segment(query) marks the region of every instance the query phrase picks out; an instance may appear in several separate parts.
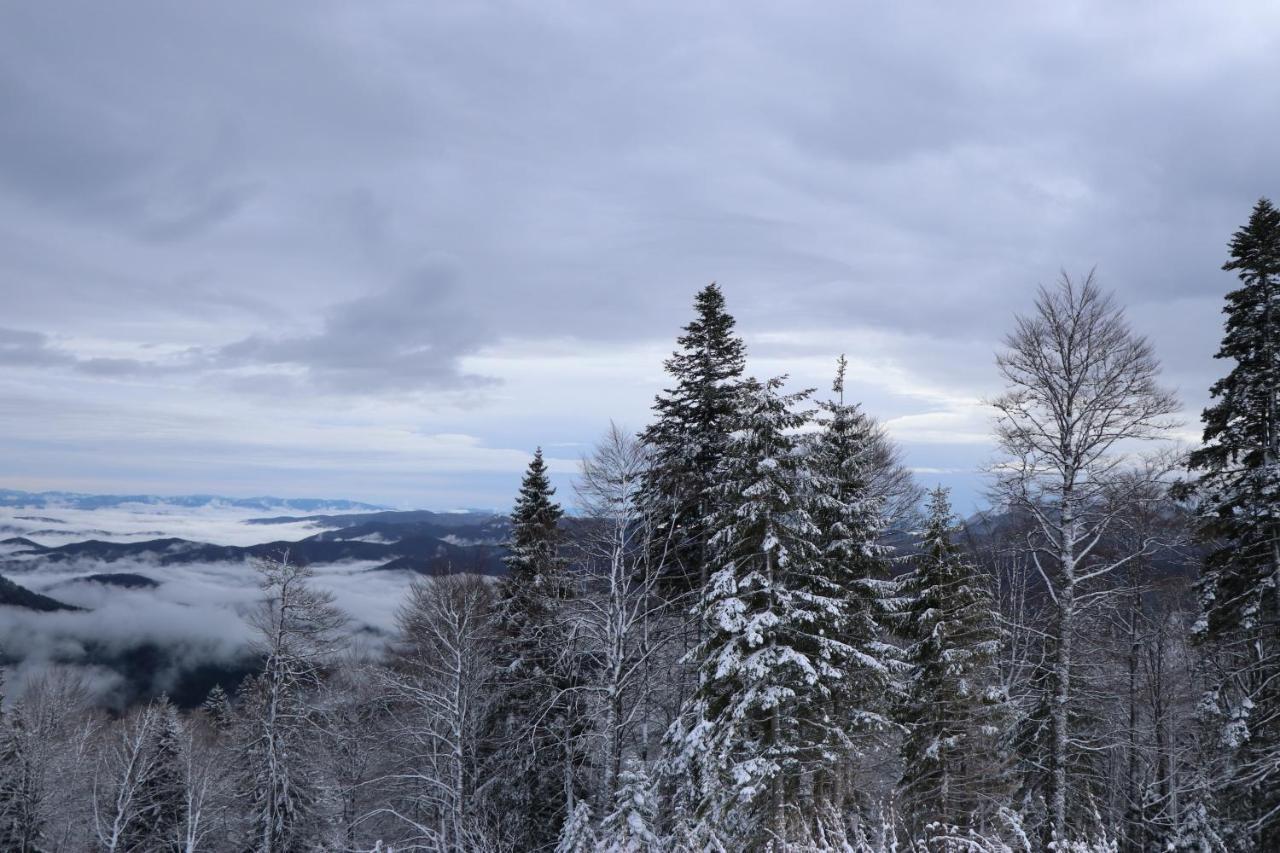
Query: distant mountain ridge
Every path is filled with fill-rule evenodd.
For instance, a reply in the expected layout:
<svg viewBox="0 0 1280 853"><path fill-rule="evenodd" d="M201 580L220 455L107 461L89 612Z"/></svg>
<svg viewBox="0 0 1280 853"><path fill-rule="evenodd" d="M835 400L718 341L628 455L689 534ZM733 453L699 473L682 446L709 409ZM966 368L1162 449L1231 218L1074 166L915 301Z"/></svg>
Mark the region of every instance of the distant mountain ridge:
<svg viewBox="0 0 1280 853"><path fill-rule="evenodd" d="M0 489L0 507L43 509L48 508L64 508L90 510L132 505L169 506L185 508L222 507L261 511L288 510L307 513L376 511L389 510L388 506L341 499L257 497L239 498L202 494L170 496L146 495L99 495L59 491L29 492L18 490Z"/></svg>
<svg viewBox="0 0 1280 853"><path fill-rule="evenodd" d="M23 536L0 540L9 550L0 560L0 571L13 575L40 569L41 564L91 560L109 564L125 560L146 562L159 567L204 562L237 562L256 557L273 557L288 552L293 559L307 563L332 563L346 561L377 561L383 570L408 570L426 574L471 573L496 575L504 573L502 542L508 537L508 523L505 517L479 513L435 513L428 511L394 511L336 515L258 519L254 523L265 524L309 522L321 532L297 541L276 541L246 546L219 545L173 537L134 542L114 542L91 539L50 547Z"/></svg>
<svg viewBox="0 0 1280 853"><path fill-rule="evenodd" d="M66 611L74 611L79 609L52 598L32 591L11 581L4 576L0 576L0 606L9 606L43 612Z"/></svg>

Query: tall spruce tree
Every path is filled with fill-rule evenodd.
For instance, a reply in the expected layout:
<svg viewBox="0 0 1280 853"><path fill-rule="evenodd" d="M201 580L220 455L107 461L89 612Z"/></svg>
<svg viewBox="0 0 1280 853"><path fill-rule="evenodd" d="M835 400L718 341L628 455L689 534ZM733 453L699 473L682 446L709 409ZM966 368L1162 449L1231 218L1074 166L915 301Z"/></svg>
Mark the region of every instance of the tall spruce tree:
<svg viewBox="0 0 1280 853"><path fill-rule="evenodd" d="M666 560L673 568L666 584L672 594L701 592L709 573L706 551L709 534L705 523L714 511L716 498L714 478L721 461L736 414L745 359L743 340L733 334L735 319L725 311L725 299L718 285L713 282L698 293L695 299L696 318L687 325L677 340L679 349L664 363L666 371L676 382L656 398L653 408L657 418L640 435L652 453L652 462L644 484L644 499L650 508L650 517L663 520L656 533L660 548L670 548L675 558Z"/></svg>
<svg viewBox="0 0 1280 853"><path fill-rule="evenodd" d="M781 379L746 383L741 419L729 442L716 481L721 508L707 520L715 570L702 596L703 639L694 655L700 666L698 687L666 739L670 757L666 770L684 780L684 800L695 825L692 837L713 836L727 848L741 850L785 850L812 844L815 836L839 828L815 826L815 816L830 814L817 800L827 792L813 789L815 773L844 756L848 748L844 724L831 710L853 651L837 639L843 618L843 592L829 573L817 542L819 533L807 508L808 474L795 431L809 421L809 413L794 410L809 394L780 394Z"/></svg>
<svg viewBox="0 0 1280 853"><path fill-rule="evenodd" d="M997 662L1002 636L992 597L976 567L964 557L954 540L957 530L946 489L938 488L931 493L921 549L910 572L902 580L903 597L907 602L901 614L902 635L908 640L906 655L911 673L899 714L906 731L901 750L904 770L900 785L905 814L910 816L914 836L923 841L925 850L949 853L972 849L969 838L987 838L997 828L996 806L1009 801L1012 789L1005 752L1012 719L1010 706L998 679Z"/></svg>
<svg viewBox="0 0 1280 853"><path fill-rule="evenodd" d="M520 850L553 850L576 797L574 765L582 761L576 728L580 727L571 668L566 665L572 642L562 609L573 593L562 548L561 507L556 500L540 447L525 472L512 516L507 558L508 575L500 583L496 608L497 658L501 696L495 707L487 769L494 788L492 796Z"/></svg>
<svg viewBox="0 0 1280 853"><path fill-rule="evenodd" d="M899 665L897 649L887 642L884 621L895 604L896 588L887 575L888 550L879 543L884 527L884 494L874 486L878 456L883 452L874 424L857 405L844 401L846 360L842 354L832 388L836 398L819 404L818 429L806 442L810 512L819 532L818 540L827 575L840 591L843 598L841 620L835 636L849 648L845 677L836 698L836 713L843 719L852 743L863 746L892 726L888 715L895 670ZM839 773L839 765L829 768L829 774Z"/></svg>
<svg viewBox="0 0 1280 853"><path fill-rule="evenodd" d="M1225 333L1217 357L1235 363L1229 373L1210 388L1214 403L1203 412L1203 446L1191 454L1190 467L1199 474L1197 490L1203 515L1202 535L1214 548L1205 560L1200 584L1201 620L1196 630L1211 651L1215 667L1209 699L1221 724L1222 742L1230 757L1224 777L1217 780L1218 812L1223 818L1234 850L1280 850L1280 212L1265 198L1256 204L1247 224L1233 235L1226 270L1237 272L1242 285L1227 295Z"/></svg>

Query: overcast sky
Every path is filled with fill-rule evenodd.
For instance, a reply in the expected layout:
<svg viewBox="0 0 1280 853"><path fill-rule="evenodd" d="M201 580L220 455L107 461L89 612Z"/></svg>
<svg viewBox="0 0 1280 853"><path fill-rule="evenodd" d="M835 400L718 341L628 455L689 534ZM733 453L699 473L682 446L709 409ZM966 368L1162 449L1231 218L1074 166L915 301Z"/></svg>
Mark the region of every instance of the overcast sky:
<svg viewBox="0 0 1280 853"><path fill-rule="evenodd" d="M640 428L696 289L720 281L759 374L789 371L797 385L827 385L838 352L850 354L852 390L901 442L925 482L951 483L970 506L991 449L982 398L999 390L991 353L1038 284L1094 267L1154 344L1187 405L1189 436L1214 376L1226 242L1260 195L1280 195L1280 7L1273 3L900 3L66 2L0 3L0 487L341 497L420 507L506 506L531 449L542 443L562 476L611 419Z"/></svg>

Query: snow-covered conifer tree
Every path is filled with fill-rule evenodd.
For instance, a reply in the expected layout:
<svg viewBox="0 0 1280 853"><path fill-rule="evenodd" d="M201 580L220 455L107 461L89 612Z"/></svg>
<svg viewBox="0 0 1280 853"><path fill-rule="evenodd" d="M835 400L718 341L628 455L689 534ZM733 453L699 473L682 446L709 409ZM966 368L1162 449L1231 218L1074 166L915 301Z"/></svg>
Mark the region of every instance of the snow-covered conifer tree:
<svg viewBox="0 0 1280 853"><path fill-rule="evenodd" d="M181 725L171 704L163 698L139 709L118 724L109 744L102 754L95 776L94 792L94 831L98 845L104 851L178 850L186 805Z"/></svg>
<svg viewBox="0 0 1280 853"><path fill-rule="evenodd" d="M844 593L829 573L805 499L807 470L795 431L807 422L810 414L794 410L809 394L780 394L782 379L747 383L738 427L731 436L717 479L717 494L723 505L708 522L716 569L702 595L703 640L694 653L699 666L699 684L680 720L669 730L667 772L684 781L683 802L695 829L714 830L732 850L780 850L810 842L814 834L815 801L814 774L847 752L845 724L831 710L853 650L837 639L844 616Z"/></svg>
<svg viewBox="0 0 1280 853"><path fill-rule="evenodd" d="M873 423L857 405L844 401L846 361L841 355L833 385L834 399L819 403L818 430L810 435L804 447L806 458L806 500L819 533L818 540L827 575L843 599L840 618L832 627L832 635L846 646L844 673L832 708L842 721L852 748L865 752L892 727L889 717L896 671L901 665L899 651L887 641L884 622L896 604L897 587L889 580L886 563L889 555L879 541L885 526L886 481L894 480L898 492L909 491L892 470L894 463ZM837 789L831 796L843 809L848 792L846 761L840 761L822 770L823 783Z"/></svg>
<svg viewBox="0 0 1280 853"><path fill-rule="evenodd" d="M140 840L135 846L145 849L176 850L185 847L189 802L188 782L189 737L178 711L165 696L154 703L156 718L151 745L151 771L142 779L140 795L141 806L134 835Z"/></svg>
<svg viewBox="0 0 1280 853"><path fill-rule="evenodd" d="M201 708L212 728L218 732L223 732L229 727L233 719L233 713L229 697L222 685L215 683L206 696Z"/></svg>
<svg viewBox="0 0 1280 853"><path fill-rule="evenodd" d="M600 853L656 853L664 849L661 840L656 833L656 808L650 779L640 764L621 771L612 809L602 821L599 834L601 839Z"/></svg>
<svg viewBox="0 0 1280 853"><path fill-rule="evenodd" d="M1197 490L1204 521L1202 532L1213 548L1205 563L1199 590L1203 617L1196 629L1212 654L1211 692L1223 721L1222 746L1229 755L1222 778L1216 780L1219 813L1226 820L1234 850L1280 850L1280 211L1264 198L1255 205L1248 223L1233 236L1225 269L1237 272L1242 285L1227 295L1225 333L1217 356L1233 363L1230 372L1210 388L1214 403L1203 413L1204 445L1190 455L1190 465L1199 475Z"/></svg>
<svg viewBox="0 0 1280 853"><path fill-rule="evenodd" d="M584 761L581 700L571 661L574 645L571 628L566 623L565 603L574 593L562 550L561 507L556 501L542 453L538 448L524 476L511 519L512 529L505 561L510 573L500 582L495 609L496 661L499 696L492 711L486 773L491 781L493 802L520 850L548 850L556 844L571 804L578 797L576 768Z"/></svg>
<svg viewBox="0 0 1280 853"><path fill-rule="evenodd" d="M593 826L591 808L585 799L575 805L564 824L555 848L555 853L597 853L598 840Z"/></svg>
<svg viewBox="0 0 1280 853"><path fill-rule="evenodd" d="M957 531L946 489L932 491L921 549L910 572L902 580L902 594L907 603L899 620L901 632L909 643L905 656L911 669L899 717L907 733L902 745L903 774L900 784L903 806L916 839L922 840L927 850L951 853L969 849L962 840L972 832L982 837L997 827L997 810L1009 800L1012 788L1006 754L1012 716L996 667L1002 637L997 614L983 578L952 541Z"/></svg>
<svg viewBox="0 0 1280 853"><path fill-rule="evenodd" d="M698 595L710 572L706 549L710 533L705 526L716 502L715 478L737 413L739 388L745 364L745 346L734 333L735 319L726 311L724 295L715 282L700 290L695 299L696 318L688 324L677 340L679 348L664 364L675 384L656 398L653 408L657 418L641 433L653 460L646 476L644 489L650 515L677 530L655 529L655 539L664 549L674 543L674 559L668 561L670 593Z"/></svg>

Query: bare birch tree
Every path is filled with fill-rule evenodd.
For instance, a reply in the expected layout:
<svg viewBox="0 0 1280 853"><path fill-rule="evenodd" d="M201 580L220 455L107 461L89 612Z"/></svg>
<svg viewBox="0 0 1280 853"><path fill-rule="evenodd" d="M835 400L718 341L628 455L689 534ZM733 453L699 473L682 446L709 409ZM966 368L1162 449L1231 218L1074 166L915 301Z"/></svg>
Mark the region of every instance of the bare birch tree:
<svg viewBox="0 0 1280 853"><path fill-rule="evenodd" d="M493 592L488 583L476 576L455 575L415 581L399 614L400 636L388 666L379 670L389 709L389 731L398 763L388 780L397 800L374 813L389 817L403 831L402 842L410 849L441 851L490 849L493 845L486 828L494 823L485 813L478 794L481 738L493 691Z"/></svg>
<svg viewBox="0 0 1280 853"><path fill-rule="evenodd" d="M1121 308L1098 287L1091 273L1081 284L1064 275L1056 287L1040 289L1033 314L1019 317L996 361L1008 390L992 403L997 411L995 434L1004 457L994 469L998 495L1008 508L1025 511L1033 520L1027 539L1028 554L1044 584L1055 613L1051 633L1049 768L1046 837L1065 840L1068 830L1068 764L1072 741L1069 726L1073 640L1088 584L1112 573L1156 545L1142 542L1137 551L1103 557L1098 546L1115 522L1124 502L1113 501L1118 479L1129 469L1130 451L1135 443L1161 438L1178 408L1177 398L1158 384L1159 363L1148 341L1131 329Z"/></svg>
<svg viewBox="0 0 1280 853"><path fill-rule="evenodd" d="M153 782L160 774L161 753L155 747L165 720L165 704L150 703L131 714L111 732L109 744L102 754L94 779L93 799L94 813L94 832L100 850L112 852L144 849L147 842L160 842L155 838L150 838L147 825L154 809L168 805L154 800ZM174 815L159 815L165 819L178 817Z"/></svg>
<svg viewBox="0 0 1280 853"><path fill-rule="evenodd" d="M584 459L576 488L584 523L575 541L586 589L575 603L585 643L595 660L589 687L595 695L595 736L599 749L600 783L595 791L597 812L603 814L614 804L627 748L633 748L641 760L651 760L662 730L653 710L655 657L665 643L675 639L662 617L665 604L657 592L671 549L662 547L661 537L669 537L672 526L652 517L654 509L641 499L643 479L650 463L649 450L638 438L612 424L591 455Z"/></svg>
<svg viewBox="0 0 1280 853"><path fill-rule="evenodd" d="M287 553L276 559L259 560L255 565L265 597L253 620L265 669L248 690L248 748L251 848L259 853L278 853L303 846L302 831L314 794L307 782L306 764L310 757L301 740L313 724L313 714L305 695L319 686L324 668L338 650L345 617L333 604L333 596L310 585L313 573L307 566L291 561Z"/></svg>

